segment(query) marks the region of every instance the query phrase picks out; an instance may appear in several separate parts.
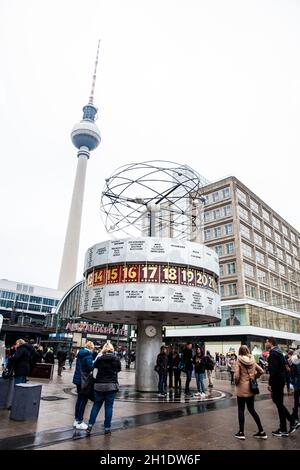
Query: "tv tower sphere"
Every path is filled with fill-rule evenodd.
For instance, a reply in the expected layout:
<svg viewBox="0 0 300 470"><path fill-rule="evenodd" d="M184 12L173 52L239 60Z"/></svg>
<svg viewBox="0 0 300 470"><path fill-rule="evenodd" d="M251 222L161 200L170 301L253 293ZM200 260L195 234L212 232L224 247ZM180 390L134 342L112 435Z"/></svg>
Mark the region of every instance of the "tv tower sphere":
<svg viewBox="0 0 300 470"><path fill-rule="evenodd" d="M83 119L73 127L71 134L72 144L78 149L85 147L91 151L97 148L101 141L101 137L100 132L97 126L94 121L97 112L97 108L91 104L89 104L83 107Z"/></svg>

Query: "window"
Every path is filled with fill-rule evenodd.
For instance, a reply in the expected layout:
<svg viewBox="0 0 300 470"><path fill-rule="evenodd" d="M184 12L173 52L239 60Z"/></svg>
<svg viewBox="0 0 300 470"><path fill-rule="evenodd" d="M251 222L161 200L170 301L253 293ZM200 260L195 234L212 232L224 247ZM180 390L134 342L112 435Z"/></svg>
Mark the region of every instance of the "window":
<svg viewBox="0 0 300 470"><path fill-rule="evenodd" d="M241 245L243 257L244 256L251 258L252 258L253 255L251 246L250 246L247 244L242 242Z"/></svg>
<svg viewBox="0 0 300 470"><path fill-rule="evenodd" d="M211 239L211 229L208 229L204 231L204 237L205 241L207 241Z"/></svg>
<svg viewBox="0 0 300 470"><path fill-rule="evenodd" d="M221 297L224 297L225 295L225 290L224 285L221 284L220 287L220 293Z"/></svg>
<svg viewBox="0 0 300 470"><path fill-rule="evenodd" d="M265 234L271 238L272 238L272 231L270 227L266 224L265 223L264 230Z"/></svg>
<svg viewBox="0 0 300 470"><path fill-rule="evenodd" d="M249 277L254 277L254 270L253 266L247 263L243 263L244 270L244 274Z"/></svg>
<svg viewBox="0 0 300 470"><path fill-rule="evenodd" d="M289 283L287 282L283 282L283 284L282 284L284 292L288 293L289 291Z"/></svg>
<svg viewBox="0 0 300 470"><path fill-rule="evenodd" d="M13 308L13 301L11 300L0 300L0 306L6 308Z"/></svg>
<svg viewBox="0 0 300 470"><path fill-rule="evenodd" d="M277 255L279 259L284 260L284 255L283 251L279 248L277 248Z"/></svg>
<svg viewBox="0 0 300 470"><path fill-rule="evenodd" d="M254 240L255 244L260 245L258 246L263 246L263 240L261 236L255 232L254 233Z"/></svg>
<svg viewBox="0 0 300 470"><path fill-rule="evenodd" d="M286 226L282 224L282 231L284 235L288 236L288 230Z"/></svg>
<svg viewBox="0 0 300 470"><path fill-rule="evenodd" d="M230 197L230 187L227 187L222 190L223 196L223 198L227 198Z"/></svg>
<svg viewBox="0 0 300 470"><path fill-rule="evenodd" d="M41 305L31 304L29 304L29 310L34 311L41 311Z"/></svg>
<svg viewBox="0 0 300 470"><path fill-rule="evenodd" d="M31 296L30 297L30 302L40 304L42 303L42 299L41 297Z"/></svg>
<svg viewBox="0 0 300 470"><path fill-rule="evenodd" d="M298 250L296 246L292 245L292 251L295 257L296 256L297 258L298 254Z"/></svg>
<svg viewBox="0 0 300 470"><path fill-rule="evenodd" d="M232 242L228 243L226 245L226 254L232 254L234 251L234 243Z"/></svg>
<svg viewBox="0 0 300 470"><path fill-rule="evenodd" d="M246 284L246 295L249 297L256 298L256 289L255 287L248 284Z"/></svg>
<svg viewBox="0 0 300 470"><path fill-rule="evenodd" d="M215 228L214 229L214 237L216 238L221 236L221 228L220 226Z"/></svg>
<svg viewBox="0 0 300 470"><path fill-rule="evenodd" d="M275 241L279 244L281 245L282 243L282 239L280 234L276 232L275 233Z"/></svg>
<svg viewBox="0 0 300 470"><path fill-rule="evenodd" d="M209 211L205 211L204 214L204 222L206 222L210 221L211 216L211 212Z"/></svg>
<svg viewBox="0 0 300 470"><path fill-rule="evenodd" d="M250 199L250 205L251 209L257 213L259 213L259 207L257 203L252 199Z"/></svg>
<svg viewBox="0 0 300 470"><path fill-rule="evenodd" d="M228 263L227 266L227 273L230 274L234 274L236 271L236 267L235 262L230 262L232 263Z"/></svg>
<svg viewBox="0 0 300 470"><path fill-rule="evenodd" d="M233 205L229 204L225 206L224 207L224 216L226 217L231 215L232 210L232 206Z"/></svg>
<svg viewBox="0 0 300 470"><path fill-rule="evenodd" d="M298 270L300 270L300 265L298 260L295 260L295 268Z"/></svg>
<svg viewBox="0 0 300 470"><path fill-rule="evenodd" d="M274 228L278 229L279 231L280 227L279 222L274 216L273 218L273 224Z"/></svg>
<svg viewBox="0 0 300 470"><path fill-rule="evenodd" d="M221 256L222 254L222 245L216 245L214 248L216 253L217 253L218 256Z"/></svg>
<svg viewBox="0 0 300 470"><path fill-rule="evenodd" d="M274 254L274 247L273 243L270 242L266 240L266 250L270 253Z"/></svg>
<svg viewBox="0 0 300 470"><path fill-rule="evenodd" d="M223 276L224 274L224 265L219 265L220 276Z"/></svg>
<svg viewBox="0 0 300 470"><path fill-rule="evenodd" d="M293 265L292 261L292 257L288 254L286 254L286 260L289 265Z"/></svg>
<svg viewBox="0 0 300 470"><path fill-rule="evenodd" d="M264 302L268 302L269 298L269 292L265 290L261 289L260 290L260 300Z"/></svg>
<svg viewBox="0 0 300 470"><path fill-rule="evenodd" d="M1 290L0 293L0 297L6 299L15 299L16 295L16 294L12 292L6 291Z"/></svg>
<svg viewBox="0 0 300 470"><path fill-rule="evenodd" d="M234 283L230 284L228 284L228 295L231 296L237 295L237 293L236 284Z"/></svg>
<svg viewBox="0 0 300 470"><path fill-rule="evenodd" d="M29 295L23 294L17 294L16 299L16 300L26 302L29 300Z"/></svg>
<svg viewBox="0 0 300 470"><path fill-rule="evenodd" d="M256 262L264 265L265 263L265 257L264 253L260 252L262 251L256 250Z"/></svg>
<svg viewBox="0 0 300 470"><path fill-rule="evenodd" d="M252 215L252 225L257 228L260 229L261 229L261 222L256 216Z"/></svg>
<svg viewBox="0 0 300 470"><path fill-rule="evenodd" d="M221 214L220 209L217 209L213 210L213 218L216 219L220 218L221 216Z"/></svg>
<svg viewBox="0 0 300 470"><path fill-rule="evenodd" d="M238 211L240 218L241 218L247 221L249 220L249 215L248 210L247 210L240 206L238 206Z"/></svg>
<svg viewBox="0 0 300 470"><path fill-rule="evenodd" d="M275 260L273 258L269 257L268 260L268 265L269 269L275 271L276 269L275 264Z"/></svg>
<svg viewBox="0 0 300 470"><path fill-rule="evenodd" d="M240 227L241 235L250 240L251 239L250 230L250 229L243 224L240 224Z"/></svg>
<svg viewBox="0 0 300 470"><path fill-rule="evenodd" d="M290 242L286 239L284 239L284 247L289 250L290 250Z"/></svg>
<svg viewBox="0 0 300 470"><path fill-rule="evenodd" d="M237 192L236 190L238 200L244 203L245 204L247 204L247 197L245 193L239 189L237 189Z"/></svg>
<svg viewBox="0 0 300 470"><path fill-rule="evenodd" d="M285 266L283 264L279 263L279 274L285 275Z"/></svg>
<svg viewBox="0 0 300 470"><path fill-rule="evenodd" d="M296 276L295 272L291 269L288 268L288 278L293 281L296 281Z"/></svg>
<svg viewBox="0 0 300 470"><path fill-rule="evenodd" d="M267 284L268 282L268 276L267 272L264 271L260 269L257 269L257 277L259 282L262 282Z"/></svg>
<svg viewBox="0 0 300 470"><path fill-rule="evenodd" d="M292 242L296 243L296 237L294 233L292 232L290 232L290 237L292 241Z"/></svg>
<svg viewBox="0 0 300 470"><path fill-rule="evenodd" d="M277 277L271 276L271 284L273 288L279 288L279 279Z"/></svg>
<svg viewBox="0 0 300 470"><path fill-rule="evenodd" d="M212 193L212 198L213 202L215 202L219 201L219 191L215 191L217 192Z"/></svg>
<svg viewBox="0 0 300 470"><path fill-rule="evenodd" d="M281 306L281 297L278 295L274 293L272 293L272 297L273 305Z"/></svg>
<svg viewBox="0 0 300 470"><path fill-rule="evenodd" d="M263 219L269 222L270 222L270 213L264 209L262 209L262 213Z"/></svg>
<svg viewBox="0 0 300 470"><path fill-rule="evenodd" d="M232 224L225 224L225 235L231 235L233 233L233 229Z"/></svg>
<svg viewBox="0 0 300 470"><path fill-rule="evenodd" d="M53 300L55 299L43 298L43 304L53 306L55 301Z"/></svg>

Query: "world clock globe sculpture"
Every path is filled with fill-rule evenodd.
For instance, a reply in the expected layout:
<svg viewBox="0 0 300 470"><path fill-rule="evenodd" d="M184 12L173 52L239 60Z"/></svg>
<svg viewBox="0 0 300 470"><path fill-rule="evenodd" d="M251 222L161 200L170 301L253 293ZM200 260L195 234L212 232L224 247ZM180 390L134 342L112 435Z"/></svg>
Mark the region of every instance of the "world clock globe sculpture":
<svg viewBox="0 0 300 470"><path fill-rule="evenodd" d="M93 321L137 325L136 364L136 390L143 392L155 392L157 388L157 374L154 370L157 355L162 344L162 326L176 326L201 325L218 321L220 316L219 273L218 256L213 250L200 243L201 237L201 216L205 200L202 188L208 182L188 165L182 165L172 162L155 160L124 165L116 170L110 177L106 179L101 199L102 216L107 232L113 234L114 238L94 245L87 250L84 265L84 282L80 316Z"/></svg>

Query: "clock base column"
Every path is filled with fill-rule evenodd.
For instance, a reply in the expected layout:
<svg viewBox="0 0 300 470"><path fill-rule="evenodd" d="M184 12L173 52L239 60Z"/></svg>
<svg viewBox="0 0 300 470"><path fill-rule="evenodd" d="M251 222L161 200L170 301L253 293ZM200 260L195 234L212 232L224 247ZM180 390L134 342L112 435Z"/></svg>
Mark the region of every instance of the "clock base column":
<svg viewBox="0 0 300 470"><path fill-rule="evenodd" d="M162 343L162 321L158 320L137 320L137 333L136 356L136 373L135 380L136 390L142 392L158 392L158 374L154 371L157 355L159 354ZM152 337L147 335L145 329L150 326L155 327L151 329L149 328L146 330L151 334L156 328L156 334Z"/></svg>

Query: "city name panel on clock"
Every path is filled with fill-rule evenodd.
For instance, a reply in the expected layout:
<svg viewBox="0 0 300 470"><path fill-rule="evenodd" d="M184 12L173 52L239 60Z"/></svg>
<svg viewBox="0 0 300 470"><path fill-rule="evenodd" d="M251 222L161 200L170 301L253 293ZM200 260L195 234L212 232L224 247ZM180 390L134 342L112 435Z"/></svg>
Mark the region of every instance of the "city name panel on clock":
<svg viewBox="0 0 300 470"><path fill-rule="evenodd" d="M172 320L179 320L170 314L183 312L189 314L189 323L199 324L208 320L213 321L218 310L220 301L219 290L219 271L218 258L215 252L207 247L196 243L172 239L148 238L111 240L94 245L86 253L84 269L85 284L82 298L81 313L83 317L111 321L123 322L144 318L149 318L148 313L164 312L165 324L172 324ZM120 317L120 312L128 312L127 316ZM186 319L181 322L186 323Z"/></svg>

